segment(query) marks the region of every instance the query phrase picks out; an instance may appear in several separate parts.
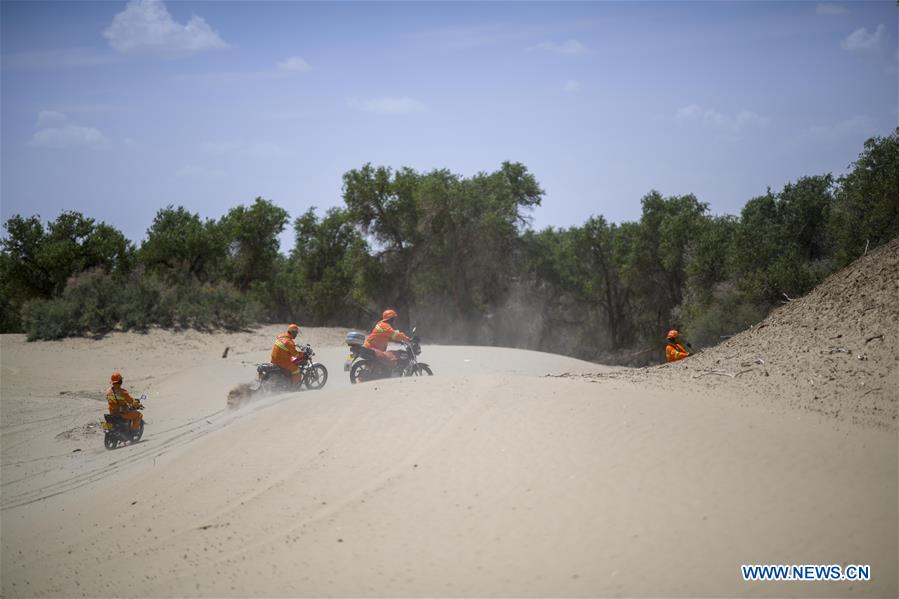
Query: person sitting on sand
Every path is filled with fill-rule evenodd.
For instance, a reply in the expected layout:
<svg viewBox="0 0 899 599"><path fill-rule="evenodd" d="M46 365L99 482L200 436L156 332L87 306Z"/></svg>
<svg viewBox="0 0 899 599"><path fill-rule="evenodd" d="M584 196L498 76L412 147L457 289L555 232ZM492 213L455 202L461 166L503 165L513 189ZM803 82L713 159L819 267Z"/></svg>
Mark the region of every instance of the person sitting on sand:
<svg viewBox="0 0 899 599"><path fill-rule="evenodd" d="M302 377L299 366L294 362L292 358L303 359L304 353L296 347L295 340L299 333L299 329L298 325L293 323L287 326L287 331L279 335L276 339L273 345L271 355L271 362L286 371L290 374L292 383L296 386L300 384Z"/></svg>
<svg viewBox="0 0 899 599"><path fill-rule="evenodd" d="M691 355L684 346L680 343L679 333L677 330L671 329L667 335L666 354L667 362L674 362L685 358Z"/></svg>
<svg viewBox="0 0 899 599"><path fill-rule="evenodd" d="M397 360L395 353L386 351L389 342L406 342L411 341L411 338L401 331L394 329L392 325L398 316L396 311L392 309L386 309L382 315L382 319L373 329L371 333L366 339L363 346L374 351L379 361L393 368L396 364Z"/></svg>
<svg viewBox="0 0 899 599"><path fill-rule="evenodd" d="M143 407L141 403L135 399L122 387L123 379L122 375L118 372L113 372L111 376L111 386L107 391L107 399L110 414L124 419L130 422L131 431L139 429L142 415L136 410Z"/></svg>

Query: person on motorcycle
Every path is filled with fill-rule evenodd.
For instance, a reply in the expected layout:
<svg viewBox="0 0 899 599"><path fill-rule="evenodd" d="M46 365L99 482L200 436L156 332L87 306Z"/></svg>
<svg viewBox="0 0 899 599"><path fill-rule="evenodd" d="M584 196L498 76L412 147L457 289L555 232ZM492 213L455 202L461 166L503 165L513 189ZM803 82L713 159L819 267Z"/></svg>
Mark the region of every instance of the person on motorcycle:
<svg viewBox="0 0 899 599"><path fill-rule="evenodd" d="M129 421L131 430L134 431L140 427L142 416L137 410L143 407L141 403L135 399L122 387L123 379L122 375L118 372L113 372L111 376L111 386L107 391L107 398L110 415L117 416Z"/></svg>
<svg viewBox="0 0 899 599"><path fill-rule="evenodd" d="M678 331L673 329L668 332L666 348L666 356L667 362L674 362L685 358L691 355L683 345L680 340Z"/></svg>
<svg viewBox="0 0 899 599"><path fill-rule="evenodd" d="M300 368L292 358L302 361L304 353L296 347L295 340L299 333L299 329L298 325L292 323L287 327L287 331L279 335L276 339L273 345L271 355L271 362L289 373L291 377L292 384L296 386L300 384L302 376Z"/></svg>
<svg viewBox="0 0 899 599"><path fill-rule="evenodd" d="M394 329L393 324L397 317L397 312L392 309L386 309L382 315L382 319L373 329L371 333L366 339L363 346L374 351L379 361L389 366L391 369L396 366L397 358L394 352L390 352L386 351L389 342L395 342L399 343L411 341L411 338L401 331Z"/></svg>

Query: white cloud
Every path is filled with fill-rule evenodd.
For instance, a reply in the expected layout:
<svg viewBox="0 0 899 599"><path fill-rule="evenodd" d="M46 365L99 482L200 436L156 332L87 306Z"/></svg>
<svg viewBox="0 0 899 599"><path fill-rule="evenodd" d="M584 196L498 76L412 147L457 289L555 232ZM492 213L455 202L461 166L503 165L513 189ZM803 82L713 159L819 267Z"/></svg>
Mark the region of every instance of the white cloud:
<svg viewBox="0 0 899 599"><path fill-rule="evenodd" d="M831 125L822 125L810 127L808 133L812 140L820 142L834 142L845 139L860 138L866 138L871 135L877 133L876 122L870 117L865 115L857 115Z"/></svg>
<svg viewBox="0 0 899 599"><path fill-rule="evenodd" d="M283 71L300 72L305 72L311 70L312 68L306 60L299 56L293 56L277 64L278 69Z"/></svg>
<svg viewBox="0 0 899 599"><path fill-rule="evenodd" d="M176 171L177 177L203 179L208 180L219 179L225 177L226 173L219 169L203 167L189 164L182 167Z"/></svg>
<svg viewBox="0 0 899 599"><path fill-rule="evenodd" d="M858 51L875 50L880 48L886 37L886 29L883 24L879 24L875 31L869 33L867 28L860 28L854 31L841 42L841 47L849 51Z"/></svg>
<svg viewBox="0 0 899 599"><path fill-rule="evenodd" d="M34 51L6 54L2 55L2 68L7 69L39 69L78 66L88 66L120 62L122 58L111 53L105 54L89 48L77 48L70 48Z"/></svg>
<svg viewBox="0 0 899 599"><path fill-rule="evenodd" d="M115 15L111 24L102 34L115 50L122 53L172 54L180 54L227 47L227 45L203 18L194 15L184 26L173 19L162 0L131 0L123 11Z"/></svg>
<svg viewBox="0 0 899 599"><path fill-rule="evenodd" d="M818 3L816 6L816 13L819 15L837 15L848 14L850 11L845 7L839 4L831 3Z"/></svg>
<svg viewBox="0 0 899 599"><path fill-rule="evenodd" d="M54 111L45 110L39 113L36 124L37 130L27 145L32 147L58 149L85 147L96 150L101 150L109 147L110 143L106 136L96 128L83 126L69 122L68 118L64 114Z"/></svg>
<svg viewBox="0 0 899 599"><path fill-rule="evenodd" d="M578 92L581 88L580 82L576 80L567 80L564 85L563 88L565 92L574 93Z"/></svg>
<svg viewBox="0 0 899 599"><path fill-rule="evenodd" d="M56 111L47 110L39 111L36 127L41 128L59 127L66 124L67 119L66 115Z"/></svg>
<svg viewBox="0 0 899 599"><path fill-rule="evenodd" d="M113 112L117 112L131 109L127 107L113 104L63 104L56 107L58 111L68 114L73 113L90 113Z"/></svg>
<svg viewBox="0 0 899 599"><path fill-rule="evenodd" d="M570 39L563 42L546 41L534 46L534 48L553 53L571 55L585 54L588 51L586 47L580 42L574 39Z"/></svg>
<svg viewBox="0 0 899 599"><path fill-rule="evenodd" d="M395 114L421 112L425 111L425 106L420 102L414 99L407 97L384 97L367 99L352 98L347 101L350 107L360 111L387 114Z"/></svg>
<svg viewBox="0 0 899 599"><path fill-rule="evenodd" d="M693 104L681 108L677 111L676 118L679 122L682 122L690 120L695 120L701 118L703 113L702 109L697 104Z"/></svg>
<svg viewBox="0 0 899 599"><path fill-rule="evenodd" d="M100 131L94 128L75 125L67 125L59 128L47 128L37 131L28 145L35 147L62 149L85 146L97 150L109 148L109 141Z"/></svg>
<svg viewBox="0 0 899 599"><path fill-rule="evenodd" d="M712 129L733 133L738 133L749 128L765 128L770 124L768 119L751 111L744 110L732 115L721 113L712 109L703 108L695 104L678 109L674 119L681 124L696 123Z"/></svg>

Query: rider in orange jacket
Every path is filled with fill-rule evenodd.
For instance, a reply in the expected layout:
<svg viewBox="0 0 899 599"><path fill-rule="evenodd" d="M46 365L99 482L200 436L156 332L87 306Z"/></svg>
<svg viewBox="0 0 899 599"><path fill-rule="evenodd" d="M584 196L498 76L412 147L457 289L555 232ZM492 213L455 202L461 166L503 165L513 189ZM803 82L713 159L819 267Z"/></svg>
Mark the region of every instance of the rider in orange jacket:
<svg viewBox="0 0 899 599"><path fill-rule="evenodd" d="M111 386L107 391L106 396L110 414L118 416L129 421L131 430L137 430L140 426L142 415L136 410L142 407L141 403L130 395L126 389L122 388L123 378L121 374L117 372L113 372L111 376Z"/></svg>
<svg viewBox="0 0 899 599"><path fill-rule="evenodd" d="M371 333L366 339L364 343L364 347L371 349L375 352L379 360L388 364L391 368L395 366L397 359L395 353L386 351L389 342L406 342L411 341L411 338L401 331L394 329L393 324L398 314L392 309L386 309L382 315L382 319L373 329Z"/></svg>
<svg viewBox="0 0 899 599"><path fill-rule="evenodd" d="M295 340L299 332L299 328L297 324L290 324L286 332L279 335L276 339L273 345L271 355L271 362L290 373L293 385L298 385L301 380L301 374L299 366L291 358L303 359L304 353L296 347Z"/></svg>
<svg viewBox="0 0 899 599"><path fill-rule="evenodd" d="M666 356L667 362L674 362L685 358L691 355L681 343L679 337L679 332L673 329L668 332L666 348Z"/></svg>

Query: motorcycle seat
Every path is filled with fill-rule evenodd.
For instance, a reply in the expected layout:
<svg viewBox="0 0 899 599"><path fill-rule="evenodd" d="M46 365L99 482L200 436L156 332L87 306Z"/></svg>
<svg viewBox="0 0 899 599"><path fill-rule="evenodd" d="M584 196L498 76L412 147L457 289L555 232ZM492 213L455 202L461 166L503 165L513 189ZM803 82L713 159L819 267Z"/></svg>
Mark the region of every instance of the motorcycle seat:
<svg viewBox="0 0 899 599"><path fill-rule="evenodd" d="M376 360L377 355L374 350L360 345L353 347L353 351L358 353L362 358L370 360Z"/></svg>

